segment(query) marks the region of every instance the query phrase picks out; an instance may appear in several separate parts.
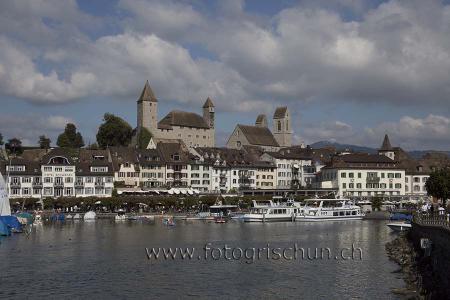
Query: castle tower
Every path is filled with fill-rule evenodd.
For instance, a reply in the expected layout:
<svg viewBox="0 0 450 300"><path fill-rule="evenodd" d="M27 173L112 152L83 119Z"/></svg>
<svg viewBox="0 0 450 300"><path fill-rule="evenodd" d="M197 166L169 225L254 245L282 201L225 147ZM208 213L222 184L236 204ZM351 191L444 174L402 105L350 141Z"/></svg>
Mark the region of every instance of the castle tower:
<svg viewBox="0 0 450 300"><path fill-rule="evenodd" d="M268 125L267 118L265 114L259 114L257 118L255 124L258 127L266 127L267 129Z"/></svg>
<svg viewBox="0 0 450 300"><path fill-rule="evenodd" d="M158 119L158 113L157 108L158 102L147 80L146 82L144 88L137 102L137 127L138 129L143 127L147 128L151 132L156 132Z"/></svg>
<svg viewBox="0 0 450 300"><path fill-rule="evenodd" d="M273 134L280 147L290 147L292 144L292 137L291 122L290 115L289 111L287 107L278 107L275 111L273 118Z"/></svg>
<svg viewBox="0 0 450 300"><path fill-rule="evenodd" d="M208 125L209 125L209 127L213 129L215 125L214 126L215 120L215 110L214 105L211 99L208 97L204 105L203 106L203 117Z"/></svg>

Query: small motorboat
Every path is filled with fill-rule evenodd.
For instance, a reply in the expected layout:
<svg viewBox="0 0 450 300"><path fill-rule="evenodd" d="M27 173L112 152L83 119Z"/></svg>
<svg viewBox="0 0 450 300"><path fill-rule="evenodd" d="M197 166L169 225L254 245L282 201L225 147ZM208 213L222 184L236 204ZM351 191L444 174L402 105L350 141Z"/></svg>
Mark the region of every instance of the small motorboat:
<svg viewBox="0 0 450 300"><path fill-rule="evenodd" d="M115 217L115 221L122 221L127 220L127 216L125 215L125 211L123 209L120 209L117 211L117 215Z"/></svg>
<svg viewBox="0 0 450 300"><path fill-rule="evenodd" d="M410 230L412 226L410 223L401 222L398 222L394 223L388 223L387 226L392 230L396 232L400 232Z"/></svg>
<svg viewBox="0 0 450 300"><path fill-rule="evenodd" d="M218 217L214 219L215 223L222 224L227 223L227 219L226 219L222 217Z"/></svg>
<svg viewBox="0 0 450 300"><path fill-rule="evenodd" d="M96 218L96 213L93 211L89 211L85 213L84 216L84 220L87 221L95 220Z"/></svg>
<svg viewBox="0 0 450 300"><path fill-rule="evenodd" d="M163 221L163 225L170 226L175 226L175 223L173 218L164 218Z"/></svg>

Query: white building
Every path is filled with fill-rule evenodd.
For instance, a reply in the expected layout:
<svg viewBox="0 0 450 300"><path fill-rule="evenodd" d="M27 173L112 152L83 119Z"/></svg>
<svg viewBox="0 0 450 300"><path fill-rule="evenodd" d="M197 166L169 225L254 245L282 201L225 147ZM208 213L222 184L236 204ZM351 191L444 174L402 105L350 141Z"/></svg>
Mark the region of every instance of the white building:
<svg viewBox="0 0 450 300"><path fill-rule="evenodd" d="M383 155L365 154L347 154L345 155L335 156L330 164L322 168L320 175L320 187L325 188L333 188L338 189L338 193L340 197L361 197L384 196L395 196L399 197L405 195L405 170L401 168L391 159Z"/></svg>

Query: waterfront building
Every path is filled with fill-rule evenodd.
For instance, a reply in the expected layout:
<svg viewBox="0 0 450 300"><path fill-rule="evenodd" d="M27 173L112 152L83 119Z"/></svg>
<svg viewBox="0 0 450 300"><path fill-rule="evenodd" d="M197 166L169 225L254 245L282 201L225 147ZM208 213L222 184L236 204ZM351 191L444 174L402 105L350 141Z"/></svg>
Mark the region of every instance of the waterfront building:
<svg viewBox="0 0 450 300"><path fill-rule="evenodd" d="M91 196L104 197L111 196L113 188L113 177L112 164L108 159L107 152L100 150L95 153L89 150L82 149L76 150L69 150L57 148L50 150L41 157L35 157L31 160L26 160L22 158L14 158L9 161L5 161L0 164L2 174L8 177L7 181L9 192L11 198L44 198L48 197L52 198L65 197L84 197Z"/></svg>
<svg viewBox="0 0 450 300"><path fill-rule="evenodd" d="M295 153L288 150L281 150L277 152L266 152L261 156L261 160L272 162L276 167L276 175L275 180L277 189L286 189L306 187L310 183L311 173L313 169L312 162L312 157L301 153Z"/></svg>
<svg viewBox="0 0 450 300"><path fill-rule="evenodd" d="M158 101L152 89L147 81L141 94L137 102L137 134L141 128L146 128L151 132L154 138L160 138L177 140L181 140L189 147L215 147L215 108L212 100L208 97L202 108L202 116L195 113L175 110L170 112L158 122ZM136 143L136 137L134 137L134 143Z"/></svg>
<svg viewBox="0 0 450 300"><path fill-rule="evenodd" d="M387 156L396 162L401 168L405 169L405 179L404 183L405 187L405 196L410 200L425 200L428 198L425 185L430 175L433 171L446 166L450 166L450 159L447 154L436 152L427 153L422 157L418 159L414 158L400 147L393 147L390 142L388 135L386 133L382 144L378 152L381 155Z"/></svg>
<svg viewBox="0 0 450 300"><path fill-rule="evenodd" d="M339 197L358 197L356 198L379 196L399 197L405 195L405 170L398 166L398 164L390 158L383 155L358 153L334 156L329 164L322 168L319 177L320 187L325 188L337 188Z"/></svg>

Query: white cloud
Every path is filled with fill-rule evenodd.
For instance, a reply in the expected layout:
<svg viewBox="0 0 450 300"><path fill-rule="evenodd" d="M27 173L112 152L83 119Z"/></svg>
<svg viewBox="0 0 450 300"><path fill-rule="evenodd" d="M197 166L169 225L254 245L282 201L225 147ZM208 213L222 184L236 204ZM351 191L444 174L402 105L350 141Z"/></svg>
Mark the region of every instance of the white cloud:
<svg viewBox="0 0 450 300"><path fill-rule="evenodd" d="M307 143L312 143L323 140L346 144L364 145L377 148L381 145L384 135L388 134L391 142L393 146L399 146L407 150L450 150L450 118L438 115L431 114L423 118L416 118L409 116L404 116L397 121L387 122L382 122L373 127L368 127L361 129L354 128L350 125L340 121L327 122L316 124L307 124L301 131L301 137L296 138L299 140L305 139Z"/></svg>
<svg viewBox="0 0 450 300"><path fill-rule="evenodd" d="M43 116L31 113L20 115L0 115L0 124L1 132L5 141L12 138L19 138L22 142L23 145L37 145L38 140L40 135L45 135L51 138L53 146L56 142L56 138L58 134L62 133L67 123L75 123L71 118L60 116Z"/></svg>

